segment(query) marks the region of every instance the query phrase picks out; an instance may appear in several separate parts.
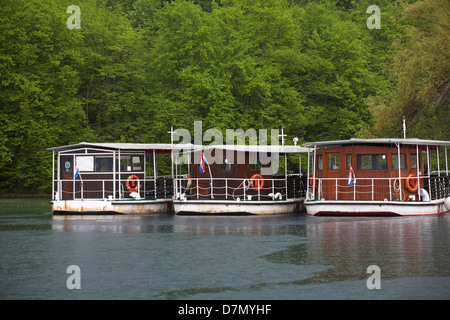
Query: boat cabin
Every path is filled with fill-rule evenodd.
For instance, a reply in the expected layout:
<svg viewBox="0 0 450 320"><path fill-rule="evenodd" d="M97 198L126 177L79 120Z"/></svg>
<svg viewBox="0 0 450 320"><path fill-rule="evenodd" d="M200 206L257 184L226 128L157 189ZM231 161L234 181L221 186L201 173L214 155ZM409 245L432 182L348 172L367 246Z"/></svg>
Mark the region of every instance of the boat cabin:
<svg viewBox="0 0 450 320"><path fill-rule="evenodd" d="M448 142L413 139L351 139L349 140L314 142L308 143L303 146L313 148L313 159L312 175L308 182L310 200L347 200L370 201L409 201L429 199L437 199L449 193L448 181L449 181L447 154ZM445 163L445 170L440 170L439 163L440 157ZM430 166L437 164L437 170L433 171ZM432 150L437 156L430 159Z"/></svg>
<svg viewBox="0 0 450 320"><path fill-rule="evenodd" d="M298 146L270 146L220 145L198 147L191 153L190 160L189 173L179 180L176 188L177 196L187 200L229 200L246 201L283 200L304 197L306 190L306 177L301 174L301 156L299 166L295 168L297 173L289 175L287 166L289 154L297 154L306 153L308 149Z"/></svg>
<svg viewBox="0 0 450 320"><path fill-rule="evenodd" d="M158 177L157 158L159 154L171 154L171 144L140 144L118 143L91 143L83 142L78 144L58 147L47 149L53 152L53 200L96 199L107 199L111 200L124 199L144 199L171 198L173 194L173 178L165 176Z"/></svg>

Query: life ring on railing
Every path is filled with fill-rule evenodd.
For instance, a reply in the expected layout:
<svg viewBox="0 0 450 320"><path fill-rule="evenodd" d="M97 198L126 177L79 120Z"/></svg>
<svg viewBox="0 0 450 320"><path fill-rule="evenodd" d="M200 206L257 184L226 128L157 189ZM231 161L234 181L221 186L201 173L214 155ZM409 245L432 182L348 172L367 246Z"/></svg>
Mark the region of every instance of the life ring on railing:
<svg viewBox="0 0 450 320"><path fill-rule="evenodd" d="M188 173L187 180L186 190L187 192L190 188L192 183L191 179L191 175L189 174Z"/></svg>
<svg viewBox="0 0 450 320"><path fill-rule="evenodd" d="M407 177L406 182L406 186L409 191L413 193L416 192L417 192L419 185L417 178L414 177L413 174L409 174Z"/></svg>
<svg viewBox="0 0 450 320"><path fill-rule="evenodd" d="M135 175L130 175L127 179L126 184L126 188L127 186L128 191L133 192L137 191L138 190L139 182L139 178Z"/></svg>
<svg viewBox="0 0 450 320"><path fill-rule="evenodd" d="M259 174L255 174L251 177L250 181L250 185L253 190L258 191L262 189L264 185L264 181L263 177Z"/></svg>

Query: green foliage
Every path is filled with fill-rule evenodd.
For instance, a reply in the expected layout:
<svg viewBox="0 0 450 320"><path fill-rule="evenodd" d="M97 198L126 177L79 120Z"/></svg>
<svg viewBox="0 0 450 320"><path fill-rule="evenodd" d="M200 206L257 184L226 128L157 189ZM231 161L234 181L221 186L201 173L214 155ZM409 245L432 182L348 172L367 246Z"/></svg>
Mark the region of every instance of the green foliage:
<svg viewBox="0 0 450 320"><path fill-rule="evenodd" d="M448 129L438 121L448 114L448 54L445 49L448 38L448 10L436 11L431 3L449 7L444 1L404 1L380 0L382 28L370 30L366 27L367 7L373 4L370 0L323 0L319 1L295 0L81 0L76 3L81 9L81 29L67 29L66 22L70 15L66 10L73 2L66 0L4 0L0 9L0 109L0 192L50 192L51 154L44 148L83 141L108 142L170 142L169 127L193 130L194 121L201 120L203 128L232 129L284 128L289 137L297 136L300 141L346 138L394 133L393 124L405 111L414 121L413 132L428 137L448 137ZM427 20L439 22L434 28Z"/></svg>

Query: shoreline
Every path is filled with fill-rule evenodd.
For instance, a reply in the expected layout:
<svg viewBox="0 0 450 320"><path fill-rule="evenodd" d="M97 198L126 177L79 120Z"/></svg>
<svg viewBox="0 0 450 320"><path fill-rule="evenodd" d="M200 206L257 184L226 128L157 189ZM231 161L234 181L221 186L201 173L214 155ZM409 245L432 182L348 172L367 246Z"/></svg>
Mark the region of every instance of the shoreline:
<svg viewBox="0 0 450 320"><path fill-rule="evenodd" d="M51 194L0 194L0 199L16 199L35 198L42 198L40 199L50 198L51 200Z"/></svg>

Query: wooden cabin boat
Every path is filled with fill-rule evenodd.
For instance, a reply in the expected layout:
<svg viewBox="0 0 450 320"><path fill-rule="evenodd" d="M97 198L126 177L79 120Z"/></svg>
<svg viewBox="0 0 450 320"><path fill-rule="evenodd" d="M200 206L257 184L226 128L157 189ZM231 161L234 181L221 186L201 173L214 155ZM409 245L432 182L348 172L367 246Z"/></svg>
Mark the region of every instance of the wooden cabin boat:
<svg viewBox="0 0 450 320"><path fill-rule="evenodd" d="M368 216L407 216L430 215L446 213L450 211L450 193L447 148L450 142L414 139L352 139L348 140L313 142L302 145L311 149L313 153L312 174L308 180L308 187L307 197L304 204L308 215L351 216L355 215ZM445 170L440 169L445 162Z"/></svg>
<svg viewBox="0 0 450 320"><path fill-rule="evenodd" d="M157 158L162 154L168 154L168 160L173 149L173 144L144 144L122 143L92 143L82 142L78 144L62 146L46 149L53 152L52 205L53 214L144 214L172 212L173 178L166 176L158 176Z"/></svg>
<svg viewBox="0 0 450 320"><path fill-rule="evenodd" d="M190 164L188 174L176 176L175 185L174 212L179 215L197 214L215 215L252 214L259 215L293 213L304 210L303 203L306 193L306 176L302 177L301 168L301 159L299 155L299 173L288 175L288 167L284 165L284 174L277 174L280 160L287 164L288 155L305 153L309 150L299 146L279 146L211 145L209 146L196 146L189 162Z"/></svg>

